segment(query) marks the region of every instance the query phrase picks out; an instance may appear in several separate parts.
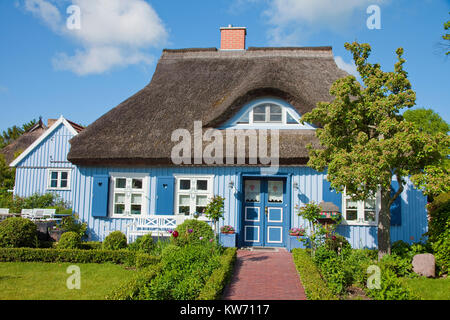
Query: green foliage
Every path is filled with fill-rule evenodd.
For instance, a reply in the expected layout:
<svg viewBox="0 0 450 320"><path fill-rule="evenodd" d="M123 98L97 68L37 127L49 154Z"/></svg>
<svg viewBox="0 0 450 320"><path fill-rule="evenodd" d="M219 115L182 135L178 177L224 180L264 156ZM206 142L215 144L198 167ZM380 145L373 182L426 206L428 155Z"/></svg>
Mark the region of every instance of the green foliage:
<svg viewBox="0 0 450 320"><path fill-rule="evenodd" d="M77 249L81 247L81 238L79 234L75 232L71 231L62 234L56 246L56 248L61 249Z"/></svg>
<svg viewBox="0 0 450 320"><path fill-rule="evenodd" d="M385 271L386 270L391 270L396 276L401 277L407 276L411 274L412 270L412 265L411 263L412 259L407 257L404 258L399 256L395 254L390 254L392 255L386 255L380 260L379 265L381 269L381 270Z"/></svg>
<svg viewBox="0 0 450 320"><path fill-rule="evenodd" d="M210 219L213 223L216 232L217 234L217 225L219 220L223 217L224 203L224 198L218 195L215 195L209 202L206 207L204 211L205 216Z"/></svg>
<svg viewBox="0 0 450 320"><path fill-rule="evenodd" d="M416 96L407 77L407 72L402 68L405 61L402 48L397 49L397 62L392 72L383 72L380 65L367 62L371 51L370 44L345 43L345 48L353 54L353 58L363 83L359 83L354 76L348 76L334 81L329 93L336 98L330 102L319 102L312 111L303 115L302 121L321 125L316 134L323 149L314 149L311 145L308 147L310 159L307 165L320 172L328 168L327 179L338 192L345 190L356 200L363 200L381 191L381 208L379 216L378 243L380 256L389 252L390 241L389 224L390 207L397 195L390 195L391 182L394 175L400 183L399 193L403 190L404 178L412 175L421 174L425 166L434 165L442 159L442 150L450 146L450 139L444 134L431 135L420 131L411 123L404 120L400 113L404 109L415 105Z"/></svg>
<svg viewBox="0 0 450 320"><path fill-rule="evenodd" d="M428 225L428 230L426 234L431 242L434 242L441 234L445 232L447 228L446 226L450 220L450 191L435 198L433 202L428 205L428 210L430 219Z"/></svg>
<svg viewBox="0 0 450 320"><path fill-rule="evenodd" d="M178 237L171 237L172 243L178 246L184 246L190 244L194 245L204 243L214 238L214 233L210 225L204 221L193 219L186 220L175 229L178 233Z"/></svg>
<svg viewBox="0 0 450 320"><path fill-rule="evenodd" d="M322 245L325 239L325 235L329 232L319 221L321 209L320 205L310 202L299 208L297 215L308 221L309 225L309 235L305 238L299 239L304 242L305 246L311 245L312 250L313 257L317 248Z"/></svg>
<svg viewBox="0 0 450 320"><path fill-rule="evenodd" d="M63 217L61 221L58 225L58 227L68 232L74 232L79 235L80 239L81 239L86 236L87 228L87 223L81 223L79 220L79 215L75 214L70 210L71 215Z"/></svg>
<svg viewBox="0 0 450 320"><path fill-rule="evenodd" d="M335 235L328 236L325 241L325 247L330 250L332 250L338 253L346 249L351 249L351 246L347 239L343 236L338 234L333 234Z"/></svg>
<svg viewBox="0 0 450 320"><path fill-rule="evenodd" d="M447 134L450 129L449 125L446 122L440 115L436 113L431 109L422 108L418 108L413 110L406 110L403 114L404 119L414 124L421 132L425 132L429 134L435 134L440 133Z"/></svg>
<svg viewBox="0 0 450 320"><path fill-rule="evenodd" d="M37 240L37 228L35 224L31 221L23 218L17 217L11 217L6 219L0 223L0 247L16 248L19 247L35 247Z"/></svg>
<svg viewBox="0 0 450 320"><path fill-rule="evenodd" d="M220 259L220 267L214 270L198 296L196 300L215 300L220 299L225 286L229 281L233 273L233 269L236 256L237 248L226 248L224 253Z"/></svg>
<svg viewBox="0 0 450 320"><path fill-rule="evenodd" d="M34 125L38 122L34 119L29 122L24 124L20 127L18 127L15 125L5 130L0 136L0 149L6 146L19 137L25 132L34 126Z"/></svg>
<svg viewBox="0 0 450 320"><path fill-rule="evenodd" d="M322 278L318 270L311 257L308 253L306 249L294 248L292 252L293 257L296 268L299 273L301 280L303 286L306 294L309 300L336 300L337 298L330 290L327 286L325 282Z"/></svg>
<svg viewBox="0 0 450 320"><path fill-rule="evenodd" d="M450 48L450 33L445 33L442 37L442 39L448 41L445 44L447 48ZM450 28L450 20L444 23L444 28L445 30L449 30ZM446 55L450 55L450 51L449 49L446 53Z"/></svg>
<svg viewBox="0 0 450 320"><path fill-rule="evenodd" d="M450 268L450 220L447 222L445 231L438 235L432 243L431 245L436 260L436 264L438 268L440 274L445 274L449 272Z"/></svg>
<svg viewBox="0 0 450 320"><path fill-rule="evenodd" d="M155 244L152 237L151 233L150 233L138 238L134 242L129 244L128 249L131 250L138 251L146 253L151 253L155 248Z"/></svg>
<svg viewBox="0 0 450 320"><path fill-rule="evenodd" d="M140 271L129 281L116 288L108 295L106 297L107 300L139 300L142 294L143 294L143 290L146 286L153 278L157 276L161 270L162 266L161 264L155 264L157 265L152 265Z"/></svg>
<svg viewBox="0 0 450 320"><path fill-rule="evenodd" d="M16 248L0 248L0 262L60 262L83 263L107 263L124 264L130 266L136 266L136 252L125 250L100 250L94 249L90 250L76 249L68 249ZM155 264L159 263L160 258L155 256L147 256L147 266L149 261L151 261Z"/></svg>
<svg viewBox="0 0 450 320"><path fill-rule="evenodd" d="M3 208L9 208L11 212L20 213L22 209L47 208L56 209L56 213L72 212L68 209L69 205L57 194L52 193L40 194L36 193L29 197L18 197L20 196L13 197L10 194L6 196L0 196L0 206Z"/></svg>
<svg viewBox="0 0 450 320"><path fill-rule="evenodd" d="M14 188L15 178L15 168L10 168L8 162L7 164L5 158L4 154L0 154L0 197L11 197L12 199L12 194L8 192L8 190L12 190ZM0 203L1 203L6 200L4 200L0 198Z"/></svg>
<svg viewBox="0 0 450 320"><path fill-rule="evenodd" d="M405 287L395 273L390 267L386 269L381 269L381 278L380 289L374 289L368 290L368 295L376 300L406 300L419 299L410 289Z"/></svg>
<svg viewBox="0 0 450 320"><path fill-rule="evenodd" d="M124 234L120 231L117 230L112 232L104 239L102 247L106 250L118 250L127 248L127 239L125 234Z"/></svg>
<svg viewBox="0 0 450 320"><path fill-rule="evenodd" d="M220 266L220 252L209 246L199 245L187 245L182 247L171 245L165 248L161 256L162 272L151 281L144 291L144 298L152 300L191 300L196 298L200 293L204 285L211 275L214 270Z"/></svg>

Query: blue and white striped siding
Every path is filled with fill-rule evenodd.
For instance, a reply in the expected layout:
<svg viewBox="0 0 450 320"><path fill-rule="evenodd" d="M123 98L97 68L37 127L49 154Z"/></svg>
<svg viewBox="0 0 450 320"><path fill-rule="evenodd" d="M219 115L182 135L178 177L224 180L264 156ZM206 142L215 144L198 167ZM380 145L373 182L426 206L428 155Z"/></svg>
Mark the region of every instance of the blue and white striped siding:
<svg viewBox="0 0 450 320"><path fill-rule="evenodd" d="M175 174L210 175L214 175L214 183L213 190L214 194L219 195L225 198L224 209L224 218L221 222L221 225L231 225L235 227L238 225L238 212L240 204L237 197L229 187L229 182L232 180L237 188L241 183L240 178L240 173L253 173L257 171L257 168L245 167L190 167L144 168L106 168L80 167L76 183L77 187L74 194L74 211L78 213L83 221L87 222L89 227L90 237L93 240L103 240L106 235L115 230L120 230L126 233L126 227L132 220L124 218L94 218L91 213L92 203L92 184L94 175L107 175L113 172L121 172L148 173L150 177L150 188L147 206L150 214L155 214L156 184L157 177L162 176L171 176ZM299 188L301 192L306 193L306 197L311 201L319 202L322 197L322 189L321 184L324 176L307 167L291 167L289 168L281 168L279 172L284 174L291 173L299 184ZM294 225L299 224L299 218L296 214L295 206L303 204L299 199L305 199L298 196L298 190L291 189L290 191L294 196L291 206L291 216L290 218Z"/></svg>
<svg viewBox="0 0 450 320"><path fill-rule="evenodd" d="M171 176L175 174L202 175L214 175L214 194L219 195L225 198L224 211L224 218L220 225L231 225L235 227L238 225L238 215L240 204L237 198L229 187L229 182L233 181L235 186L239 189L241 174L254 173L259 169L248 167L203 167L131 168L105 168L81 167L75 183L77 187L74 191L74 211L78 213L83 221L88 222L90 239L102 241L106 235L115 230L126 232L127 225L132 220L123 218L93 218L91 212L93 175L107 175L113 172L125 172L148 173L150 180L150 188L147 206L150 214L155 214L156 180L158 176ZM279 174L292 174L291 189L287 191L292 195L291 202L291 227L308 226L307 222L297 216L298 207L312 201L319 203L323 198L323 181L326 175L307 167L283 167L279 169ZM402 225L398 227L392 227L392 241L401 240L412 242L411 235L416 242L426 230L426 213L425 208L426 198L409 184L402 195ZM358 226L342 226L338 226L338 232L346 237L354 248L375 248L377 244L376 227ZM298 185L298 190L293 187L295 181Z"/></svg>
<svg viewBox="0 0 450 320"><path fill-rule="evenodd" d="M72 195L72 191L75 187L74 182L78 174L78 170L74 165L67 161L67 157L70 147L69 141L74 135L61 123L58 128L47 137L29 154L21 161L16 165L15 195L25 197L30 196L35 193L43 194L49 192L56 193L60 195L65 202L73 203ZM71 168L71 186L70 190L53 191L47 190L48 168Z"/></svg>
<svg viewBox="0 0 450 320"><path fill-rule="evenodd" d="M408 180L401 195L401 226L391 226L391 241L392 243L398 240L402 240L410 244L421 240L423 234L428 231L427 213L426 209L427 199L421 192L413 187L412 183ZM350 226L340 225L337 229L338 233L346 237L349 241L353 248L377 248L378 243L376 226Z"/></svg>

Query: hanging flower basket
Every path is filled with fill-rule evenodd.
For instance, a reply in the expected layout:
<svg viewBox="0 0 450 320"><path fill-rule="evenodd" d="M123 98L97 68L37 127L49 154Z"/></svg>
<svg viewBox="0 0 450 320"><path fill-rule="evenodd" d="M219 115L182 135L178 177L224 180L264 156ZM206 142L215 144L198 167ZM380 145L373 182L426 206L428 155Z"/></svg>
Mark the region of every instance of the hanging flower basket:
<svg viewBox="0 0 450 320"><path fill-rule="evenodd" d="M289 231L289 235L294 236L304 236L305 234L305 229L303 228L291 228Z"/></svg>

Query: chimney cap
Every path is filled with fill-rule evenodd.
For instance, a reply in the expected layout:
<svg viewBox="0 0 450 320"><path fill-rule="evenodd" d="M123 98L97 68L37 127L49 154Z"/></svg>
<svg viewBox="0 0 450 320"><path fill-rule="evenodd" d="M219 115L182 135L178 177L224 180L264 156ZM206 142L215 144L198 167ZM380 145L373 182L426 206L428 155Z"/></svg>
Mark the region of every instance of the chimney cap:
<svg viewBox="0 0 450 320"><path fill-rule="evenodd" d="M245 33L247 33L247 28L245 27L234 27L234 26L230 24L226 27L220 27L220 30L245 30Z"/></svg>

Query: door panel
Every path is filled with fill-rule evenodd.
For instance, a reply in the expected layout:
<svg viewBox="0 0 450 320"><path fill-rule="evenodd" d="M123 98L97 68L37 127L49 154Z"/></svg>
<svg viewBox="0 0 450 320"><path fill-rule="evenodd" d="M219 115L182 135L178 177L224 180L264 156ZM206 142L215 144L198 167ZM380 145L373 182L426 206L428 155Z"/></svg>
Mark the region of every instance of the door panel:
<svg viewBox="0 0 450 320"><path fill-rule="evenodd" d="M261 179L248 179L244 180L244 197L243 220L243 234L245 246L284 246L286 233L287 219L289 212L286 195L286 179L263 178Z"/></svg>

